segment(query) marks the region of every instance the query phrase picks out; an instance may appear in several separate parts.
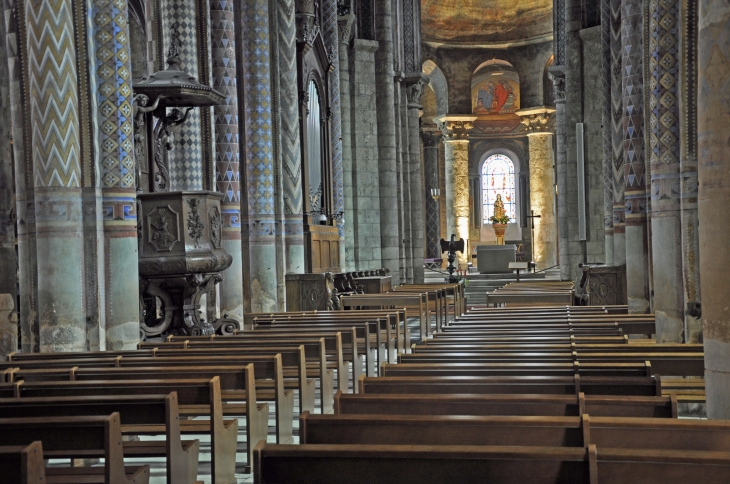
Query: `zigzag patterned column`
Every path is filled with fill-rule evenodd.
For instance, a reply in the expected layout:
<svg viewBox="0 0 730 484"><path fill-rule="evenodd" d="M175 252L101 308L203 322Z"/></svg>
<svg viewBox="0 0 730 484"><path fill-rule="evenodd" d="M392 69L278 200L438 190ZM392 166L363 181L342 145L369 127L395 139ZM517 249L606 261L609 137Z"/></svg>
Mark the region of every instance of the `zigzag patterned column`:
<svg viewBox="0 0 730 484"><path fill-rule="evenodd" d="M246 176L241 198L242 232L242 241L244 257L244 307L246 312L261 312L274 311L279 309L276 242L277 229L275 215L274 186L274 152L272 132L272 86L270 66L269 15L269 2L265 0L242 0L236 3L236 19L240 19L236 33L237 56L236 67L238 81L240 132L242 138L241 153L244 160Z"/></svg>
<svg viewBox="0 0 730 484"><path fill-rule="evenodd" d="M680 133L683 123L679 120L678 73L679 13L678 0L650 0L649 5L649 47L650 101L650 131L651 199L652 257L654 282L660 290L655 291L653 311L656 315L656 338L658 342L681 342L683 338L684 322L684 299L682 291L681 213L680 171Z"/></svg>
<svg viewBox="0 0 730 484"><path fill-rule="evenodd" d="M187 121L180 126L174 148L168 152L168 158L170 170L170 191L189 190L204 190L204 177L202 160L203 146L203 137L201 121L201 109L194 109ZM180 69L185 71L195 78L199 77L196 0L160 0L162 16L162 38L164 53L170 45L170 30L174 27L179 34L182 44L179 50ZM159 59L163 64L165 59ZM158 68L165 68L161 64Z"/></svg>
<svg viewBox="0 0 730 484"><path fill-rule="evenodd" d="M240 155L239 146L238 95L236 70L235 16L233 3L228 0L210 0L210 26L212 61L212 87L226 95L226 103L214 106L216 188L224 197L221 203L223 222L222 248L232 256L233 261L230 267L221 273L222 279L220 286L220 315L243 322L243 274L241 236L240 193Z"/></svg>
<svg viewBox="0 0 730 484"><path fill-rule="evenodd" d="M80 153L80 132L78 108L78 95L73 6L72 0L42 0L25 3L28 54L29 106L32 158L34 174L37 253L44 255L37 260L38 280L39 347L42 352L86 350L86 324L84 318L84 265Z"/></svg>
<svg viewBox="0 0 730 484"><path fill-rule="evenodd" d="M623 132L622 58L621 37L621 0L610 0L611 18L610 22L611 32L610 46L611 52L611 86L610 99L611 119L610 124L612 144L613 188L613 219L614 265L626 265L625 216L625 203L624 196L625 186L623 144L624 139Z"/></svg>
<svg viewBox="0 0 730 484"><path fill-rule="evenodd" d="M101 183L103 231L103 286L99 289L103 292L106 350L135 349L139 338L139 297L135 171L133 136L132 79L127 0L96 0L91 13L93 31L96 87L92 91L96 94L99 155L101 174ZM101 346L105 337L99 337Z"/></svg>
<svg viewBox="0 0 730 484"><path fill-rule="evenodd" d="M648 245L646 221L647 204L646 193L646 173L644 139L644 114L643 69L643 13L641 0L621 0L622 18L622 74L624 141L624 173L626 185L624 195L626 210L626 244L627 290L629 311L633 313L644 313L650 310L649 295Z"/></svg>
<svg viewBox="0 0 730 484"><path fill-rule="evenodd" d="M614 243L613 210L614 199L613 176L612 136L611 119L611 23L611 0L601 0L601 32L602 66L603 107L602 112L604 194L604 225L605 265L614 265Z"/></svg>
<svg viewBox="0 0 730 484"><path fill-rule="evenodd" d="M323 38L331 63L335 67L330 74L330 105L332 112L332 117L330 125L332 150L331 150L333 185L334 213L343 214L345 209L344 198L342 131L342 121L339 62L339 44L337 6L337 0L324 0L322 7ZM342 272L346 270L345 237L344 218L339 218L337 224L340 240L340 263Z"/></svg>
<svg viewBox="0 0 730 484"><path fill-rule="evenodd" d="M727 401L730 390L730 288L725 269L730 263L730 247L728 240L730 233L730 155L727 144L730 121L730 99L727 94L730 81L730 6L725 0L701 0L699 4L698 83L698 137L699 169L699 218L702 222L699 227L700 246L703 254L700 260L701 274L705 367L705 381L708 417L712 419L730 419L730 406Z"/></svg>
<svg viewBox="0 0 730 484"><path fill-rule="evenodd" d="M305 269L303 226L303 214L302 169L297 78L296 49L296 25L294 0L277 0L279 59L279 87L280 125L280 140L283 181L286 258L286 273L303 273Z"/></svg>

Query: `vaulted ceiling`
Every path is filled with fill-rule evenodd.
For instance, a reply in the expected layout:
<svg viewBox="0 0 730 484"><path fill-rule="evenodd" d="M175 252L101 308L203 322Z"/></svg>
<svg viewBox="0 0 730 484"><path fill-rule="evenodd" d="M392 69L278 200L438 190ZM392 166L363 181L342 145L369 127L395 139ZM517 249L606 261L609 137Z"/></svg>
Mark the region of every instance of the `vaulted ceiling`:
<svg viewBox="0 0 730 484"><path fill-rule="evenodd" d="M552 30L553 16L552 17L553 0L422 0L422 38L427 41L454 43L466 42L470 43L487 42L513 42L550 34Z"/></svg>

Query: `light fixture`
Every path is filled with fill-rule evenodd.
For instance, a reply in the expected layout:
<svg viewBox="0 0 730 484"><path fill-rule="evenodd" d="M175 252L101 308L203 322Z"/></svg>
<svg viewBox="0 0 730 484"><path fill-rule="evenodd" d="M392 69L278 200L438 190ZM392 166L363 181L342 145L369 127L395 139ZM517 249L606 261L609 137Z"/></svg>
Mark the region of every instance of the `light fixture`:
<svg viewBox="0 0 730 484"><path fill-rule="evenodd" d="M438 200L440 196L440 189L438 188L434 188L430 189L431 197L435 200L433 201L438 201Z"/></svg>

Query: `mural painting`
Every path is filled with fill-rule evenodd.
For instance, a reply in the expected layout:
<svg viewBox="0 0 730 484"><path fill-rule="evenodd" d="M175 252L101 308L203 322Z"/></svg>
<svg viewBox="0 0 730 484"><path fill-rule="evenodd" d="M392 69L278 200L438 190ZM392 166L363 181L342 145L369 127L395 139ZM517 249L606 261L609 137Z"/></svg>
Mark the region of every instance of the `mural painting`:
<svg viewBox="0 0 730 484"><path fill-rule="evenodd" d="M519 84L513 80L504 78L502 79L497 79L490 77L479 83L472 88L472 105L474 114L512 114L519 109Z"/></svg>

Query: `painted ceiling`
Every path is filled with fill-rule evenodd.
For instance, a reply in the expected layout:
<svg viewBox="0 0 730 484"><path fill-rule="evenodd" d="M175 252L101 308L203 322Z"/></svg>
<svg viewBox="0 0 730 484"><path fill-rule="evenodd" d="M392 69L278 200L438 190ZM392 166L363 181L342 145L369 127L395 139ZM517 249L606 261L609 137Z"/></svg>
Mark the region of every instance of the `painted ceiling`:
<svg viewBox="0 0 730 484"><path fill-rule="evenodd" d="M505 42L522 40L552 32L552 14L553 0L422 0L422 35L424 40L444 42Z"/></svg>

